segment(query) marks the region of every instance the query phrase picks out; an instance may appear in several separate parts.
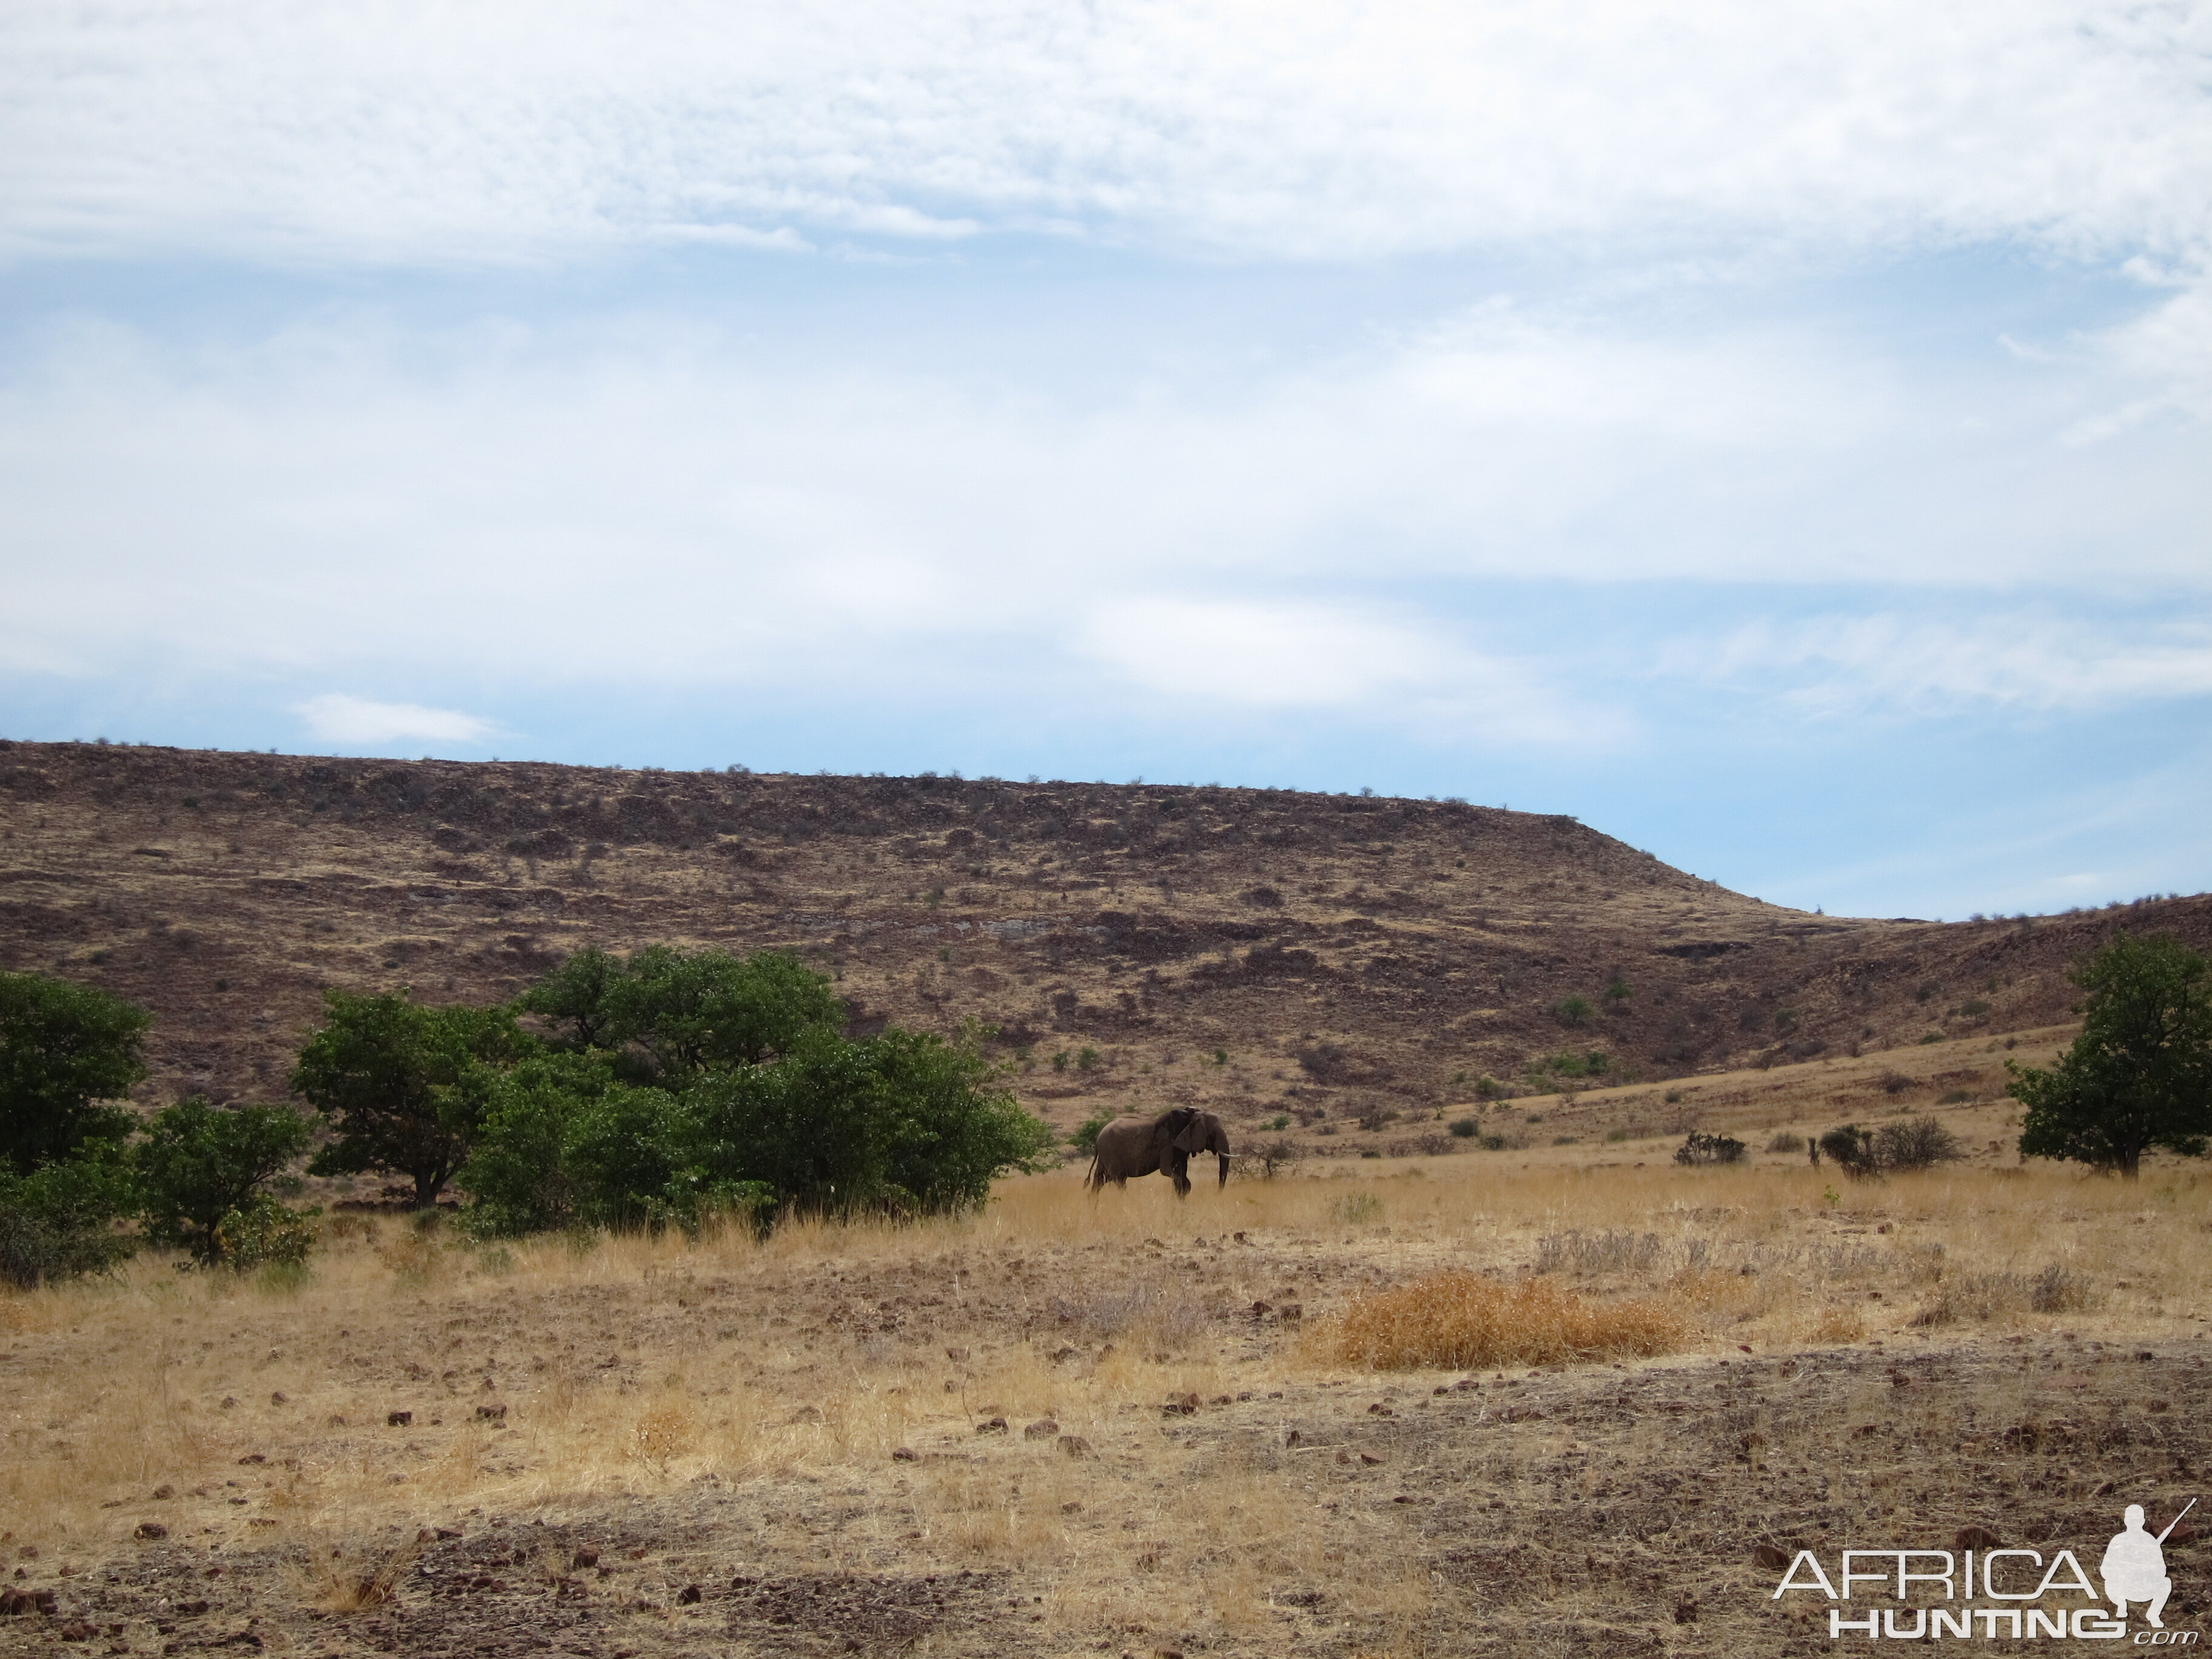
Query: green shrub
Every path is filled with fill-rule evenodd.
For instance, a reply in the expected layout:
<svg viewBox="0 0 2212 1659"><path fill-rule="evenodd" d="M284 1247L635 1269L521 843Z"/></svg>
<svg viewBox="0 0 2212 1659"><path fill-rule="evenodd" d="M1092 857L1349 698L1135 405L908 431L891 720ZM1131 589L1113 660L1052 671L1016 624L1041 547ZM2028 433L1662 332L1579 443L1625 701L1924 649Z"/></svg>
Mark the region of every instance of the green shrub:
<svg viewBox="0 0 2212 1659"><path fill-rule="evenodd" d="M310 1212L293 1210L268 1194L257 1194L242 1206L223 1214L210 1230L207 1253L202 1260L243 1271L267 1268L296 1268L304 1265L315 1243L315 1231Z"/></svg>
<svg viewBox="0 0 2212 1659"><path fill-rule="evenodd" d="M1114 1119L1112 1112L1100 1112L1087 1119L1068 1135L1068 1142L1078 1152L1087 1157L1095 1154L1098 1133ZM1265 1127L1279 1129L1286 1125L1287 1119L1279 1119Z"/></svg>
<svg viewBox="0 0 2212 1659"><path fill-rule="evenodd" d="M1741 1161L1747 1149L1745 1142L1724 1135L1692 1131L1674 1155L1674 1162L1687 1166L1735 1164Z"/></svg>
<svg viewBox="0 0 2212 1659"><path fill-rule="evenodd" d="M70 1159L90 1139L120 1140L137 1126L128 1112L107 1103L121 1099L146 1074L140 1051L149 1018L145 1011L100 989L32 973L0 973L0 1164L25 1176L42 1165Z"/></svg>
<svg viewBox="0 0 2212 1659"><path fill-rule="evenodd" d="M132 1253L137 1241L116 1231L116 1222L136 1208L136 1184L127 1164L112 1141L81 1143L76 1158L49 1164L23 1176L0 1163L0 1282L22 1289L106 1270Z"/></svg>
<svg viewBox="0 0 2212 1659"><path fill-rule="evenodd" d="M313 1133L308 1121L289 1109L264 1105L222 1109L195 1096L162 1109L146 1123L146 1139L131 1149L130 1158L138 1177L140 1209L149 1239L186 1249L202 1265L257 1266L283 1259L293 1246L278 1214L289 1214L264 1190L307 1146ZM240 1250L279 1252L237 1261Z"/></svg>
<svg viewBox="0 0 2212 1659"><path fill-rule="evenodd" d="M1875 1155L1873 1133L1848 1123L1826 1131L1818 1140L1821 1153L1851 1175L1860 1176L1874 1174L1879 1167Z"/></svg>
<svg viewBox="0 0 2212 1659"><path fill-rule="evenodd" d="M1448 1126L1450 1134L1463 1139L1471 1139L1478 1134L1480 1127L1478 1121L1471 1116L1453 1121Z"/></svg>
<svg viewBox="0 0 2212 1659"><path fill-rule="evenodd" d="M1561 1024L1572 1027L1579 1027L1586 1023L1594 1011L1593 1006L1588 999L1579 994L1571 994L1554 1005L1552 1012Z"/></svg>

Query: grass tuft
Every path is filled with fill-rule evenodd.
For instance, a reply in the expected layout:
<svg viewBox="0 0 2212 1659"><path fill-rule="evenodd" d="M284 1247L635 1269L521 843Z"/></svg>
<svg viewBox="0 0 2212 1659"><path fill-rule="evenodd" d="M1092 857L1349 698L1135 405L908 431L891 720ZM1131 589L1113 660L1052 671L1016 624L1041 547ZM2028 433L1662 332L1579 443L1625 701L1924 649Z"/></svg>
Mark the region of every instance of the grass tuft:
<svg viewBox="0 0 2212 1659"><path fill-rule="evenodd" d="M1672 1351L1687 1338L1691 1323L1679 1310L1657 1299L1591 1300L1542 1279L1510 1284L1454 1269L1360 1299L1320 1337L1326 1352L1339 1362L1382 1370L1424 1368L1466 1369L1658 1354Z"/></svg>

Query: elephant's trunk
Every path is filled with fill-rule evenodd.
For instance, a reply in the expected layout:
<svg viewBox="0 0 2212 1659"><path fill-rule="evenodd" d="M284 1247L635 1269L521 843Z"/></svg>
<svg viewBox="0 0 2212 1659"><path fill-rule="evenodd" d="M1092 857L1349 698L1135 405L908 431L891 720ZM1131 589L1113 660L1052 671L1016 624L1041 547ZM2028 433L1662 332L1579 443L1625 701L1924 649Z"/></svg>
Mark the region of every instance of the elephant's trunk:
<svg viewBox="0 0 2212 1659"><path fill-rule="evenodd" d="M1224 1187L1230 1170L1231 1158L1227 1152L1218 1153L1218 1186Z"/></svg>

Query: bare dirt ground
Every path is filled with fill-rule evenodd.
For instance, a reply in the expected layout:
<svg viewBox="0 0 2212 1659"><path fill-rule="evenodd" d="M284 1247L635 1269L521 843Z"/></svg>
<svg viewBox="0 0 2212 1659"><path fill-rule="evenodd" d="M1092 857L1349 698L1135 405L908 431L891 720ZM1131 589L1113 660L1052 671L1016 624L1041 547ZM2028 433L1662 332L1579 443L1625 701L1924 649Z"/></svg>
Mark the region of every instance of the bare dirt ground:
<svg viewBox="0 0 2212 1659"><path fill-rule="evenodd" d="M1663 1143L1600 1147L1650 1155L1600 1166L1595 1146L1334 1164L1174 1200L1158 1180L1088 1200L1071 1171L1011 1182L981 1217L916 1227L793 1227L760 1245L744 1237L475 1248L397 1218L341 1218L306 1284L236 1281L141 1261L116 1282L0 1300L0 1528L25 1611L0 1617L0 1651L575 1654L1360 1654L1799 1653L1832 1648L1819 1597L1771 1598L1782 1550L1951 1546L1962 1527L2092 1561L2130 1501L2165 1521L2202 1488L2212 1267L2203 1175L2164 1164L2132 1185L2047 1169L1970 1168L1852 1186L1796 1161L1692 1170L1666 1162ZM1333 1322L1362 1296L1447 1267L1557 1281L1593 1298L1661 1297L1683 1318L1677 1352L1621 1362L1375 1373L1331 1358ZM2212 1566L2187 1529L2167 1542L2175 1630L2201 1626Z"/></svg>

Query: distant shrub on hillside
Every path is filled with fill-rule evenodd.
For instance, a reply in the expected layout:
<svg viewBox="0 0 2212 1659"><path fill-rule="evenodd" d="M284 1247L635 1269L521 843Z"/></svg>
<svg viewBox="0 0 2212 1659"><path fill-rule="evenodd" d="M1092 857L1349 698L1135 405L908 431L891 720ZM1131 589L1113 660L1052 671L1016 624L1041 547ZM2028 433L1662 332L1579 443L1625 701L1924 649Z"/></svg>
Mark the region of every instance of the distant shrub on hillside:
<svg viewBox="0 0 2212 1659"><path fill-rule="evenodd" d="M1723 1135L1692 1131L1674 1155L1674 1162L1687 1166L1734 1164L1741 1160L1747 1150L1745 1142Z"/></svg>
<svg viewBox="0 0 2212 1659"><path fill-rule="evenodd" d="M1936 1117L1928 1116L1882 1125L1875 1133L1873 1152L1877 1167L1886 1170L1910 1170L1928 1169L1939 1163L1960 1160L1966 1154L1955 1135Z"/></svg>

